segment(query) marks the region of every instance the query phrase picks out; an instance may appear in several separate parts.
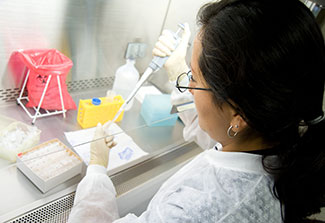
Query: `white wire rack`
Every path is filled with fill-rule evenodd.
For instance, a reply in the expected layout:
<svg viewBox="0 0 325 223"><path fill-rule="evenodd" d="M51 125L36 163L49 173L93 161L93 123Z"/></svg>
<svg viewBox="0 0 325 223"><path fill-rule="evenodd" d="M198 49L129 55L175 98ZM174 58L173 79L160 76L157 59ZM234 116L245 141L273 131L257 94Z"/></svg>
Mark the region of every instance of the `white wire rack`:
<svg viewBox="0 0 325 223"><path fill-rule="evenodd" d="M62 110L53 110L41 109L44 110L44 113L40 113L42 102L43 104L44 98L50 82L52 78L52 75L49 75L46 84L42 93L41 98L37 107L32 107L32 109L28 110L25 105L29 101L28 96L23 96L28 79L30 71L31 70L28 70L24 81L23 86L17 99L17 104L20 105L32 120L32 124L34 124L37 118L50 116L52 115L63 114L64 119L66 117L65 114L67 110L65 110L64 105L60 80L60 76L56 74L58 85L58 89L60 96ZM32 114L32 111L34 111L34 114Z"/></svg>

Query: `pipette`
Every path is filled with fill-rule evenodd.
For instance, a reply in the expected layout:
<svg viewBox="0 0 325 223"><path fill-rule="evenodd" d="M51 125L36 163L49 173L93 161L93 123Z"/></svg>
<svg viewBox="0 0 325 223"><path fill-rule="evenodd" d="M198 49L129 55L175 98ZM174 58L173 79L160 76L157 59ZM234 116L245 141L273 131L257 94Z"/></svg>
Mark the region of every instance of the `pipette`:
<svg viewBox="0 0 325 223"><path fill-rule="evenodd" d="M126 107L138 91L140 88L151 75L152 74L160 69L164 65L168 58L168 56L164 57L161 57L155 56L150 63L148 67L143 74L133 90L127 98L116 114L112 120L112 122L115 122L119 116L125 109ZM184 25L182 24L178 24L179 28L176 33L172 34L175 40L175 48L177 47L181 39L178 35L181 31L182 30L184 30Z"/></svg>

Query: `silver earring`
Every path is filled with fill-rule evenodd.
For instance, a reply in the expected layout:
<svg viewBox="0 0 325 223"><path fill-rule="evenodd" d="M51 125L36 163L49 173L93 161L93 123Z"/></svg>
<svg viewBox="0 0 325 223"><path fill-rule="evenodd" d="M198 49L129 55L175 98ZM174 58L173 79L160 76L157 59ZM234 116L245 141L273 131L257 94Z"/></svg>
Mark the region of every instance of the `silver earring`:
<svg viewBox="0 0 325 223"><path fill-rule="evenodd" d="M233 136L232 134L231 136L231 133L230 133L233 127L232 125L228 128L227 133L228 137L230 138L234 138L237 134L239 132L234 132ZM238 128L238 125L235 125L235 128Z"/></svg>

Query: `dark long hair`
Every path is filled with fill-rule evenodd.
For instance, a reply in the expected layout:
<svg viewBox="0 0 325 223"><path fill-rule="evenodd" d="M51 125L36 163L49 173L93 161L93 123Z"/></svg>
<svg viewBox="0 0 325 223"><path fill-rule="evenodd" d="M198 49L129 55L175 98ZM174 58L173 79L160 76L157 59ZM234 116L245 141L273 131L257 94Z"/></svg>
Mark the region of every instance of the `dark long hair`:
<svg viewBox="0 0 325 223"><path fill-rule="evenodd" d="M322 105L323 101L325 69L325 49L323 36L313 15L307 7L298 0L221 0L220 2L208 3L201 8L198 15L198 22L201 27L200 35L202 46L202 50L199 60L199 66L204 78L213 91L216 103L220 105L225 102L230 102L237 111L247 122L249 127L236 136L241 140L246 140L250 137L261 137L267 145L271 145L278 158L276 163L271 161L267 155L263 156L263 165L265 170L274 176L274 194L280 201L283 208L283 222L301 222L309 215L319 212L325 203L325 177L324 173L325 155L325 122L313 123L308 122L323 115Z"/></svg>

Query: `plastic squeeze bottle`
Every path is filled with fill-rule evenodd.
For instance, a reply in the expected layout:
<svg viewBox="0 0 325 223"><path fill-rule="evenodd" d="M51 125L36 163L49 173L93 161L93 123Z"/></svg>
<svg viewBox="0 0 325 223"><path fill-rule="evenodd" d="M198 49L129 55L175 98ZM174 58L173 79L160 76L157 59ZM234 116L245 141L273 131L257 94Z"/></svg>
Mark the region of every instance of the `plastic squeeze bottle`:
<svg viewBox="0 0 325 223"><path fill-rule="evenodd" d="M136 60L132 59L127 59L125 64L119 67L116 72L115 74L115 78L112 90L117 94L121 95L125 101L129 95L135 87L139 79L139 73L135 67L134 65ZM128 110L132 107L134 98L132 99L128 105L124 110Z"/></svg>

